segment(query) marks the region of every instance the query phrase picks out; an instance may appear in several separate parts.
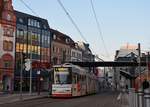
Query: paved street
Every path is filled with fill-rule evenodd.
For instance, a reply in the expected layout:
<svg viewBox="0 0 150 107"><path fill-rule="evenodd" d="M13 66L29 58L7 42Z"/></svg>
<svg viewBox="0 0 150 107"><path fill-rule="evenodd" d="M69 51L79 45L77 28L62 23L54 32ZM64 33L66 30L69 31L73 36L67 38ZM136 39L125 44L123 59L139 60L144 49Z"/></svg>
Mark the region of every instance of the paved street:
<svg viewBox="0 0 150 107"><path fill-rule="evenodd" d="M19 102L4 104L0 105L0 107L35 107L33 106L40 107L128 107L127 104L127 102L123 100L121 101L117 101L117 99L118 93L114 92L106 92L108 93L103 93L95 95L81 97L68 99L64 99L60 98L62 99L46 98L30 100L21 102ZM122 106L121 104L122 102Z"/></svg>
<svg viewBox="0 0 150 107"><path fill-rule="evenodd" d="M20 94L19 93L15 93L13 94L1 94L0 97L0 104L11 103L15 102L20 101ZM48 92L41 92L39 96L37 93L28 94L30 93L23 93L22 95L22 99L23 101L26 100L34 99L46 97L48 96Z"/></svg>

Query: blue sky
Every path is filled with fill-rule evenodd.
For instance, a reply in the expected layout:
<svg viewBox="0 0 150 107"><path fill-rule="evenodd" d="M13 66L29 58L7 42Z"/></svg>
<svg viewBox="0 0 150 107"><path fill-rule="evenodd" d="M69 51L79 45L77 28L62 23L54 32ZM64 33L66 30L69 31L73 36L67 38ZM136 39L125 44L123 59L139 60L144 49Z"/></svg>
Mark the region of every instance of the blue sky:
<svg viewBox="0 0 150 107"><path fill-rule="evenodd" d="M90 46L94 53L99 55L99 56L105 60L113 60L114 55L116 50L117 50L123 45L127 43L136 45L141 42L141 48L144 50L150 50L150 5L150 0L93 0L94 7L99 21L102 33L103 39L104 37L105 44L109 53L110 57L108 57L106 52L102 41L98 31L92 10L90 2L90 0L61 0L61 1L73 19L80 29L84 36L87 40L89 42ZM56 29L68 35L74 39L76 41L84 41L70 21L58 3L57 0L23 0L41 17L47 19L51 28ZM20 11L34 15L30 10L23 5L20 0L13 0L13 5L15 9Z"/></svg>

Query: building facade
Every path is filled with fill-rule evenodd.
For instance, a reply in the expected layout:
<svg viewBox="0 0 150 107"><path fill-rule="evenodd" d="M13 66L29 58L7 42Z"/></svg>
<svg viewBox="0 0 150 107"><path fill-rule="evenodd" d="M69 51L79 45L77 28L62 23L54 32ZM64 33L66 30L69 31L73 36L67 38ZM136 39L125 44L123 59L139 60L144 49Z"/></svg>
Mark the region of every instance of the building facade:
<svg viewBox="0 0 150 107"><path fill-rule="evenodd" d="M71 44L75 43L74 42L70 37L56 30L52 29L51 30L52 35L51 50L51 60L53 64L53 65L60 64L67 62L69 62L71 59Z"/></svg>
<svg viewBox="0 0 150 107"><path fill-rule="evenodd" d="M78 42L80 41L77 42L80 49L81 51L82 49L82 61L85 62L94 62L95 60L95 58L92 52L89 47L89 44L82 42Z"/></svg>
<svg viewBox="0 0 150 107"><path fill-rule="evenodd" d="M42 82L41 86L42 84L43 89L48 89L48 77L45 77L46 71L50 66L51 62L50 61L50 49L51 45L50 40L51 40L50 28L46 19L44 19L34 16L24 13L17 11L15 11L16 19L17 17L16 30L16 54L15 75L15 86L14 86L16 91L19 90L19 86L20 76L21 65L20 63L22 59L21 58L21 54L23 53L26 57L28 60L29 58L32 64L32 90L35 91L37 90L37 82L39 75L40 75ZM24 91L28 91L29 89L29 85L30 71L25 71L23 68L23 87ZM40 74L36 73L40 70Z"/></svg>
<svg viewBox="0 0 150 107"><path fill-rule="evenodd" d="M82 62L82 51L79 47L77 43L73 43L75 44L72 44L71 49L71 61L74 62Z"/></svg>
<svg viewBox="0 0 150 107"><path fill-rule="evenodd" d="M133 87L134 85L134 81L133 79L135 75L136 71L135 72L136 68L137 67L130 67L126 66L128 67L115 67L114 70L114 79L113 77L115 87L118 89L119 89L121 84L119 83L123 83L125 86L125 84L129 86L127 87ZM116 53L115 57L115 61L119 61L132 62L137 61L138 57L138 53L137 46L127 44L127 45L124 46L119 49L121 50L117 50Z"/></svg>
<svg viewBox="0 0 150 107"><path fill-rule="evenodd" d="M13 91L13 86L14 74L14 70L15 54L15 37L16 23L16 19L13 8L12 4L12 0L0 0L0 92L5 91Z"/></svg>

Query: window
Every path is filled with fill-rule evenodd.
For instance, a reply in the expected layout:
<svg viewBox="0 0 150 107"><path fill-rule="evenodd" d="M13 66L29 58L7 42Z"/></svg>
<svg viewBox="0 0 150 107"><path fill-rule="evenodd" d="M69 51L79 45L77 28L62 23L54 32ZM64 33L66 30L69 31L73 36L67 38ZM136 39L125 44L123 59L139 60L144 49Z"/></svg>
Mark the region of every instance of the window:
<svg viewBox="0 0 150 107"><path fill-rule="evenodd" d="M40 38L40 34L38 34L38 40L39 44L41 40Z"/></svg>
<svg viewBox="0 0 150 107"><path fill-rule="evenodd" d="M32 20L28 19L28 25L31 25L31 21Z"/></svg>
<svg viewBox="0 0 150 107"><path fill-rule="evenodd" d="M12 51L13 49L13 42L9 41L5 41L7 40L3 41L3 49L6 51Z"/></svg>
<svg viewBox="0 0 150 107"><path fill-rule="evenodd" d="M21 18L19 18L19 22L22 23L23 23L23 19Z"/></svg>
<svg viewBox="0 0 150 107"><path fill-rule="evenodd" d="M12 67L12 61L4 61L4 66L5 68L9 68Z"/></svg>
<svg viewBox="0 0 150 107"><path fill-rule="evenodd" d="M24 40L27 40L27 31L24 31L24 35L22 36L24 36Z"/></svg>
<svg viewBox="0 0 150 107"><path fill-rule="evenodd" d="M44 29L48 28L46 26L46 25L43 25Z"/></svg>
<svg viewBox="0 0 150 107"><path fill-rule="evenodd" d="M28 19L28 25L35 27L36 27L40 28L40 24L39 21L38 21L34 19Z"/></svg>
<svg viewBox="0 0 150 107"><path fill-rule="evenodd" d="M50 42L50 37L48 35L48 40L47 41L49 46Z"/></svg>
<svg viewBox="0 0 150 107"><path fill-rule="evenodd" d="M7 14L7 20L10 21L11 19L11 15L9 14Z"/></svg>
<svg viewBox="0 0 150 107"><path fill-rule="evenodd" d="M56 39L56 35L54 33L53 37L54 41Z"/></svg>
<svg viewBox="0 0 150 107"><path fill-rule="evenodd" d="M70 41L70 39L66 38L66 43L69 43Z"/></svg>
<svg viewBox="0 0 150 107"><path fill-rule="evenodd" d="M39 28L40 28L40 24L39 21L36 20L36 25L35 26Z"/></svg>
<svg viewBox="0 0 150 107"><path fill-rule="evenodd" d="M4 28L4 36L14 37L13 36L13 29L11 28Z"/></svg>

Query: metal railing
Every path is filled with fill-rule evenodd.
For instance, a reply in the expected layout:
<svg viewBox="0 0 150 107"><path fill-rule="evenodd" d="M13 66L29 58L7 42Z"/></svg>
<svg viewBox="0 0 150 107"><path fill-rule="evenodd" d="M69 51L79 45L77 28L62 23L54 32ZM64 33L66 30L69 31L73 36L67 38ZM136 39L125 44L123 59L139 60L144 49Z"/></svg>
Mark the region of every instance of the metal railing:
<svg viewBox="0 0 150 107"><path fill-rule="evenodd" d="M141 89L140 89L136 92L134 88L130 88L129 91L129 107L150 107L150 88L144 90L144 91Z"/></svg>

